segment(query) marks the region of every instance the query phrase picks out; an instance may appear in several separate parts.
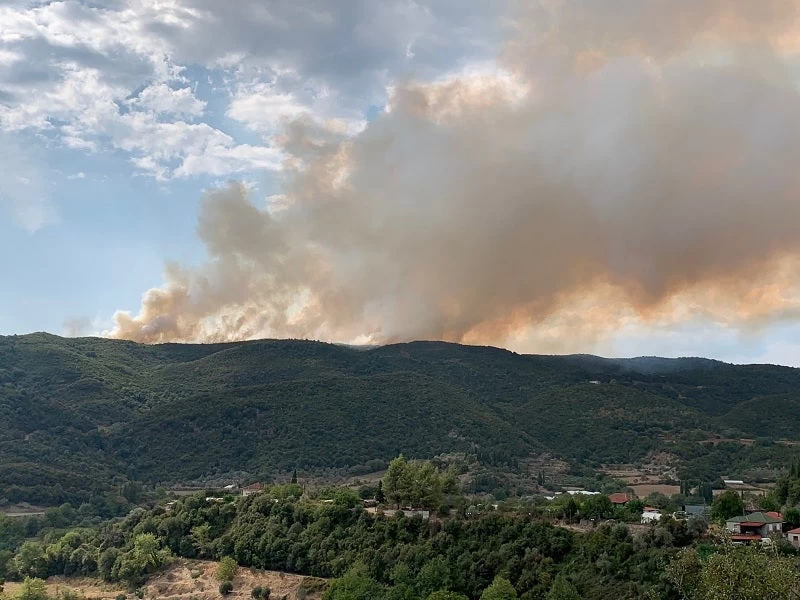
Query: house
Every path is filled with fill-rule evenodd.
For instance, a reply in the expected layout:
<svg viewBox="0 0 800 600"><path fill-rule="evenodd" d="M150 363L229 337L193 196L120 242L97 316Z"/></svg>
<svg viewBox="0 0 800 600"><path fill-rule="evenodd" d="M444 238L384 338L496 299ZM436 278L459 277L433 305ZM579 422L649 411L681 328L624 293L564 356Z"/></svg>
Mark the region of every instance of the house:
<svg viewBox="0 0 800 600"><path fill-rule="evenodd" d="M789 541L796 549L800 549L800 528L796 528L789 531L787 535Z"/></svg>
<svg viewBox="0 0 800 600"><path fill-rule="evenodd" d="M726 525L726 530L731 533L731 539L734 541L746 542L751 541L758 541L764 538L768 538L772 534L781 534L784 519L760 512L756 512L743 516L738 516L727 520Z"/></svg>
<svg viewBox="0 0 800 600"><path fill-rule="evenodd" d="M430 511L426 510L404 509L400 510L392 509L386 509L382 510L375 506L365 508L365 513L375 516L383 516L389 518L394 517L396 514L400 513L409 518L420 517L424 520L429 520L430 516ZM477 511L476 507L472 506L467 511L467 515L475 514Z"/></svg>
<svg viewBox="0 0 800 600"><path fill-rule="evenodd" d="M657 508L653 507L645 507L642 514L641 519L641 524L650 524L658 522L661 519L662 515L661 511Z"/></svg>
<svg viewBox="0 0 800 600"><path fill-rule="evenodd" d="M256 483L242 487L242 496L249 496L261 492L265 487L263 483Z"/></svg>
<svg viewBox="0 0 800 600"><path fill-rule="evenodd" d="M617 506L621 506L626 504L634 498L625 493L613 493L609 495L609 499L613 505Z"/></svg>
<svg viewBox="0 0 800 600"><path fill-rule="evenodd" d="M711 513L711 507L707 505L684 505L684 511L691 517L710 519Z"/></svg>

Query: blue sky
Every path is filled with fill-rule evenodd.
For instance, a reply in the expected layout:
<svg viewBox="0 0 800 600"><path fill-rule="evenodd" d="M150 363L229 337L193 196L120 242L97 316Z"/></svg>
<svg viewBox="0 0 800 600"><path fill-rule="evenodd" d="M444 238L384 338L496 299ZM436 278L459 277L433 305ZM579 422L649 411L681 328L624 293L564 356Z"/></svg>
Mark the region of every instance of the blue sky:
<svg viewBox="0 0 800 600"><path fill-rule="evenodd" d="M793 76L799 42L794 0L768 0L770 10L753 14L749 3L643 1L636 4L579 0L550 3L437 0L323 1L115 0L111 2L8 0L0 3L0 256L0 335L44 330L67 335L105 334L148 341L235 339L275 335L374 343L423 337L502 345L522 351L602 353L608 355L705 355L738 362L768 361L799 366L800 288L790 275L799 237L788 225L796 216L790 123L800 112ZM542 261L548 231L573 249L553 254L558 270ZM682 131L694 156L683 165L665 156L685 142L662 140ZM724 88L739 100L716 106L713 90ZM666 184L685 200L654 199ZM779 198L763 211L753 208L764 194ZM760 274L747 290L742 285L753 268ZM753 252L726 246L734 236ZM742 150L728 161L726 150L739 143ZM734 214L723 228L714 214ZM777 165L757 157L781 155ZM643 122L654 139L640 137Z"/></svg>

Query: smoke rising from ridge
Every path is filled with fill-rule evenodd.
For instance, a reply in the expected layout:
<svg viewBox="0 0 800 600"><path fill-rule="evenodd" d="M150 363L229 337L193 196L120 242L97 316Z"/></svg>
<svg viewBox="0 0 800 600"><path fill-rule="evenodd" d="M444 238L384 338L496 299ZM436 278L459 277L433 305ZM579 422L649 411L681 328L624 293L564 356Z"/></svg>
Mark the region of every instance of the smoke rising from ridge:
<svg viewBox="0 0 800 600"><path fill-rule="evenodd" d="M435 82L401 81L394 88L387 111L352 138L306 116L288 124L275 141L286 153L284 194L261 208L245 186L234 182L205 194L197 231L209 254L208 264L196 270L168 264L164 285L145 293L139 315L117 312L112 336L147 342L232 340L266 336L309 337L340 341L385 342L425 338L498 344L527 330L549 349L562 338L598 339L632 318L656 321L704 316L745 328L800 315L800 99L789 66L799 45L798 3L786 0L627 0L610 4L588 0L543 0L532 9L522 4L510 19L515 31L495 69L472 70Z"/></svg>

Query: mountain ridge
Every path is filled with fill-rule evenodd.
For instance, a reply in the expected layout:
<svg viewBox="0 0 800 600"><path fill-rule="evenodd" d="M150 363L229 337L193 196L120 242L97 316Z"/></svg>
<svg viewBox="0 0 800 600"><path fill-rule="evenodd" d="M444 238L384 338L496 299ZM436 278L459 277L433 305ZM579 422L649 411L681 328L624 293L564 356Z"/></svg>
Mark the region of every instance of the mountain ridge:
<svg viewBox="0 0 800 600"><path fill-rule="evenodd" d="M528 355L493 347L422 341L355 349L329 343L299 340L259 340L213 344L142 344L102 338L64 338L43 333L0 337L0 498L54 502L97 491L122 478L154 483L177 482L230 472L250 472L256 478L288 470L360 469L372 461L384 462L399 453L424 458L450 453L473 454L481 464L515 471L531 456L552 456L578 469L596 469L600 464L642 461L664 450L675 455L689 477L712 479L720 467L761 465L768 469L788 452L774 444L743 451L724 447L697 453L697 441L711 437L791 437L800 427L800 369L766 365L737 365L697 358L610 359L588 355ZM777 429L754 418L764 406L787 413Z"/></svg>

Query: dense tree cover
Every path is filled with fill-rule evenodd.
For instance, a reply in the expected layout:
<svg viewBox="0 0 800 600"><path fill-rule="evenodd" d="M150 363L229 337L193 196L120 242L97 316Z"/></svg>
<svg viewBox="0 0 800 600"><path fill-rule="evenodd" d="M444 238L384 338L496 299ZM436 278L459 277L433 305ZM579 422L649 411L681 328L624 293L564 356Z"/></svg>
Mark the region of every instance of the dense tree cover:
<svg viewBox="0 0 800 600"><path fill-rule="evenodd" d="M6 572L11 577L95 574L110 581L123 581L134 587L175 556L220 559L220 579L228 580L236 564L336 579L327 593L327 599L379 598L402 600L504 598L581 598L596 599L639 598L650 589L668 599L677 598L675 586L662 576L663 567L680 548L690 545L703 531L670 519L635 536L624 524L601 524L586 533L577 533L549 524L525 509L514 512L490 511L468 516L462 509L447 517L426 520L399 515L389 518L370 515L355 501L355 493L324 489L311 495L297 493L298 486L269 486L264 492L244 498L206 499L205 494L182 498L169 508L134 509L128 516L91 529L79 528L63 533L53 530L20 545Z"/></svg>
<svg viewBox="0 0 800 600"><path fill-rule="evenodd" d="M261 341L226 344L145 346L123 341L95 339L65 339L44 334L0 337L0 501L30 501L48 505L93 503L126 480L155 484L246 471L258 479L271 473L328 468L362 470L379 468L399 453L422 459L448 452L473 452L484 465L512 469L524 458L544 450L579 467L642 460L649 452L666 448L683 459L682 479L711 483L722 473L749 467L774 468L791 448L770 441L797 432L794 406L800 402L800 370L770 366L734 366L700 359L613 361L593 357L522 356L502 350L441 343L411 343L364 350L303 341ZM765 444L701 444L713 433L729 438L764 436ZM765 411L784 416L777 424L761 418ZM118 514L112 506L102 515Z"/></svg>
<svg viewBox="0 0 800 600"><path fill-rule="evenodd" d="M390 462L385 476L380 482L380 492L391 503L397 506L410 506L424 508L438 508L442 503L446 494L451 495L457 491L457 475L452 469L442 474L428 461L408 461L401 455Z"/></svg>
<svg viewBox="0 0 800 600"><path fill-rule="evenodd" d="M729 543L721 543L715 547L712 553L704 559L696 548L683 549L666 568L666 575L687 600L763 600L767 598L787 599L800 597L800 572L794 559L769 552L755 546L734 546Z"/></svg>

